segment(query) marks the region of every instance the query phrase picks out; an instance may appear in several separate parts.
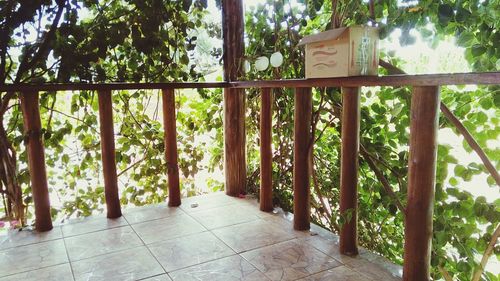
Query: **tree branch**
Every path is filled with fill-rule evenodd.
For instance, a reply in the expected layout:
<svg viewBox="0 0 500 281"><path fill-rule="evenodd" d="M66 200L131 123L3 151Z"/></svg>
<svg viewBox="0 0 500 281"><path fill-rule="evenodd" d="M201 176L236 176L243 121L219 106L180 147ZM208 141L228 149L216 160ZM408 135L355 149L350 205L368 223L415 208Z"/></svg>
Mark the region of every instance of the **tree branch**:
<svg viewBox="0 0 500 281"><path fill-rule="evenodd" d="M52 40L55 35L56 30L60 20L65 7L65 0L59 0L55 2L57 2L58 8L56 14L49 30L46 35L37 52L30 61L27 54L26 54L23 59L18 69L14 83L20 82L25 71L29 70L46 54Z"/></svg>
<svg viewBox="0 0 500 281"><path fill-rule="evenodd" d="M394 200L396 205L400 211L405 215L406 211L401 202L394 191L393 191L391 186L390 184L383 174L378 168L371 158L371 156L362 144L360 144L360 152L363 157L378 179L381 182L384 189Z"/></svg>
<svg viewBox="0 0 500 281"><path fill-rule="evenodd" d="M488 245L484 252L480 263L476 269L472 278L471 281L479 281L488 261L488 260L493 253L494 248L500 235L500 224L499 224L496 229L492 236Z"/></svg>
<svg viewBox="0 0 500 281"><path fill-rule="evenodd" d="M453 281L453 279L451 275L450 275L446 269L441 266L438 266L438 269L442 275L442 276L445 280L446 281Z"/></svg>
<svg viewBox="0 0 500 281"><path fill-rule="evenodd" d="M487 156L484 151L466 128L450 110L442 101L440 107L443 114L457 129L463 136L471 148L475 151L482 161L484 165L491 175L495 181L498 186L500 186L500 176L498 172Z"/></svg>
<svg viewBox="0 0 500 281"><path fill-rule="evenodd" d="M498 172L484 151L479 145L475 139L460 121L442 101L440 104L440 108L447 120L451 122L455 127L463 136L469 145L476 153L480 158L486 168L499 187L500 185L500 176ZM387 62L380 59L379 61L379 65L388 70L389 74L406 74L403 70Z"/></svg>
<svg viewBox="0 0 500 281"><path fill-rule="evenodd" d="M137 165L146 159L147 154L145 151L145 156L139 160L135 162L117 174L117 177L119 177L125 173L129 170Z"/></svg>

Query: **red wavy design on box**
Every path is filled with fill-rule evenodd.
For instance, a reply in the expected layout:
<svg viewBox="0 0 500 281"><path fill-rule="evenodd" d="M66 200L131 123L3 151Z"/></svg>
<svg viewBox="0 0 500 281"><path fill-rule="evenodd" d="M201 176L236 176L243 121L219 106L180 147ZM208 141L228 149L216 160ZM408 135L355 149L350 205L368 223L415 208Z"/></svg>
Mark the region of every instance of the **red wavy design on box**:
<svg viewBox="0 0 500 281"><path fill-rule="evenodd" d="M338 52L335 50L331 52L325 51L314 51L312 54L312 56L321 55L334 55Z"/></svg>
<svg viewBox="0 0 500 281"><path fill-rule="evenodd" d="M328 63L317 63L312 66L314 67L323 66L328 67L332 67L336 65L336 62L330 62Z"/></svg>

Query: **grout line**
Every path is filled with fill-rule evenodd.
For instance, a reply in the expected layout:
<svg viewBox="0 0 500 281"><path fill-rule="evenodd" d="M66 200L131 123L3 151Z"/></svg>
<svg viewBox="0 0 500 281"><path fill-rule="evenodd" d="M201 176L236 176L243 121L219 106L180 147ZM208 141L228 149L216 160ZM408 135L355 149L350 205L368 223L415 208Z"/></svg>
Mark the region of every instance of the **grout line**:
<svg viewBox="0 0 500 281"><path fill-rule="evenodd" d="M56 238L50 238L46 240L37 241L28 243L26 244L22 244L11 246L4 248L0 248L0 253L4 251L22 247L27 246L38 244L42 243L47 242L58 240L63 238L62 230L61 227L57 226L53 229L48 232L52 231L54 231L55 228L59 228L60 233L61 231L61 236ZM37 234L39 235L47 232L42 232L42 233L34 231L25 230L24 232L31 232L30 235ZM9 234L7 231L7 235L4 237L8 238ZM23 231L15 230L13 231L17 232L21 232ZM18 234L16 234L11 235L14 236Z"/></svg>
<svg viewBox="0 0 500 281"><path fill-rule="evenodd" d="M73 261L73 263L77 263L79 262L88 260L103 256L115 254L126 251L142 247L146 246L144 245L138 245L126 249L122 249L115 251L110 252L96 255L91 257L86 258Z"/></svg>
<svg viewBox="0 0 500 281"><path fill-rule="evenodd" d="M70 269L72 276L73 280L76 280L73 269L72 263L70 259L69 254L67 247L65 238L62 238L66 254L70 268Z"/></svg>
<svg viewBox="0 0 500 281"><path fill-rule="evenodd" d="M158 220L165 219L181 215L186 212L178 207L167 207L170 208L178 208L178 211L176 212L181 212L183 213L169 214L167 216L151 219L147 219L137 222L135 222L131 223L126 217L127 214L126 213L122 215L129 225L134 225L149 222ZM142 208L140 207L136 208L138 209Z"/></svg>
<svg viewBox="0 0 500 281"><path fill-rule="evenodd" d="M76 260L71 260L69 257L69 251L68 254L68 259L73 262L78 262L83 260L90 259L96 257L119 252L132 249L138 247L145 246L144 242L141 239L130 225L124 225L119 227L100 231L100 232L104 232L110 230L116 230L120 228L130 228L142 244L140 245L134 245L130 247L121 249L110 249L108 252L102 253L88 257L75 259ZM93 232L90 234L94 234L98 232ZM77 236L72 236L74 237L68 237L70 238L74 238ZM124 244L127 245L131 243L129 243Z"/></svg>
<svg viewBox="0 0 500 281"><path fill-rule="evenodd" d="M62 225L61 228L62 234L62 238L69 238L83 235L97 232L105 230L117 228L129 225L127 221L124 219L126 223L127 224L121 224L110 226L106 226L106 227L95 230L94 230L87 232L80 233L72 235L68 235L66 236L62 230ZM87 222L78 222L80 223L68 224L66 225L75 225L80 224L84 224ZM106 220L109 220L107 217Z"/></svg>
<svg viewBox="0 0 500 281"><path fill-rule="evenodd" d="M152 257L153 257L158 264L164 271L165 272L159 275L165 274L167 273L166 269L163 266L159 261L156 256L152 253L151 249L150 249L142 238L136 231L132 225L130 225L130 227L138 238L140 239L144 246ZM143 279L149 278L154 276L148 276L150 277L146 277ZM153 275L156 276L158 275Z"/></svg>
<svg viewBox="0 0 500 281"><path fill-rule="evenodd" d="M135 280L138 281L145 280L150 278L159 277L164 275L168 276L166 277L171 279L170 276L169 277L167 273L160 273L162 274L158 274L146 277L139 279Z"/></svg>
<svg viewBox="0 0 500 281"><path fill-rule="evenodd" d="M236 256L240 256L236 253L229 255L224 257L213 259L206 261L204 261L200 263L188 266L187 266L173 270L169 272L167 272L168 274L177 272L183 270L187 269L188 268L202 265L219 260L220 260Z"/></svg>
<svg viewBox="0 0 500 281"><path fill-rule="evenodd" d="M28 270L26 270L10 274L4 275L0 275L0 279L6 278L7 277L11 277L15 275L22 274L35 271L44 269L61 265L68 264L68 262L63 262L65 263L59 263L51 265L45 266L39 268Z"/></svg>

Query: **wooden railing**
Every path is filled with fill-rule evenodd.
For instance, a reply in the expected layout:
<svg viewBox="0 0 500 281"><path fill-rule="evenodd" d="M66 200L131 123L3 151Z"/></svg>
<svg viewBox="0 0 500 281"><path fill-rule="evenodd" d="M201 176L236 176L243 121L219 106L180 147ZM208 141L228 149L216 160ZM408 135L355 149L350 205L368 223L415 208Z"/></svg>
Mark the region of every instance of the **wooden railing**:
<svg viewBox="0 0 500 281"><path fill-rule="evenodd" d="M353 218L342 226L340 234L340 250L342 254L353 255L358 254L357 237L357 192L360 113L360 86L414 86L411 100L408 181L408 198L405 217L404 280L428 280L429 273L437 147L437 138L440 94L438 86L467 84L486 85L491 84L500 85L500 72L454 74L375 76L315 79L197 83L117 83L95 84L54 84L32 85L28 84L0 85L0 92L19 92L27 142L28 159L35 209L36 227L40 232L52 229L49 198L38 100L40 91L94 90L98 92L99 100L100 132L107 216L113 218L121 216L117 182L111 96L111 90L162 89L165 136L165 151L169 188L169 206L177 206L181 204L179 184L174 97L174 89L195 88L262 88L260 129L261 139L261 171L260 210L272 211L272 153L271 149L272 133L272 88L285 87L295 89L293 188L294 192L294 228L298 230L310 229L310 170L308 158L312 150L310 121L312 108L312 87L342 87L342 107L340 213L351 212ZM240 121L225 126L239 126ZM232 167L226 165L226 176Z"/></svg>

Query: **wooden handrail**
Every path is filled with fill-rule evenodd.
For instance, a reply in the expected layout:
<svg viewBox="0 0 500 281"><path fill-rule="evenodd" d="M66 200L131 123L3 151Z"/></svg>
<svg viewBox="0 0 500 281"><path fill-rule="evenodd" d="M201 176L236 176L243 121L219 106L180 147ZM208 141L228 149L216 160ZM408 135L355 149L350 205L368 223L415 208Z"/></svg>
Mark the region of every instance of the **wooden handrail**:
<svg viewBox="0 0 500 281"><path fill-rule="evenodd" d="M301 79L253 81L244 81L230 82L231 87L244 88L251 88L255 87L262 88L276 88L281 87L285 88L308 87L349 87L372 86L429 86L474 84L477 85L489 85L500 84L500 72L488 72L486 73L466 73L444 74L403 75L373 76L357 76L349 77L327 78Z"/></svg>
<svg viewBox="0 0 500 281"><path fill-rule="evenodd" d="M182 89L192 89L215 88L227 88L231 87L231 83L226 82L171 82L149 83L143 82L145 83L63 83L55 84L51 83L43 84L10 84L0 85L0 92L21 91L81 91L86 90L90 91L107 90L139 90Z"/></svg>
<svg viewBox="0 0 500 281"><path fill-rule="evenodd" d="M68 91L91 90L128 90L151 89L190 89L213 88L280 88L315 87L349 87L372 86L425 86L458 85L472 84L479 85L496 85L500 84L500 72L484 72L482 73L462 73L440 74L400 75L376 76L361 76L330 78L300 79L249 81L219 82L171 82L149 83L74 83L52 84L8 84L0 85L0 92L19 91Z"/></svg>

